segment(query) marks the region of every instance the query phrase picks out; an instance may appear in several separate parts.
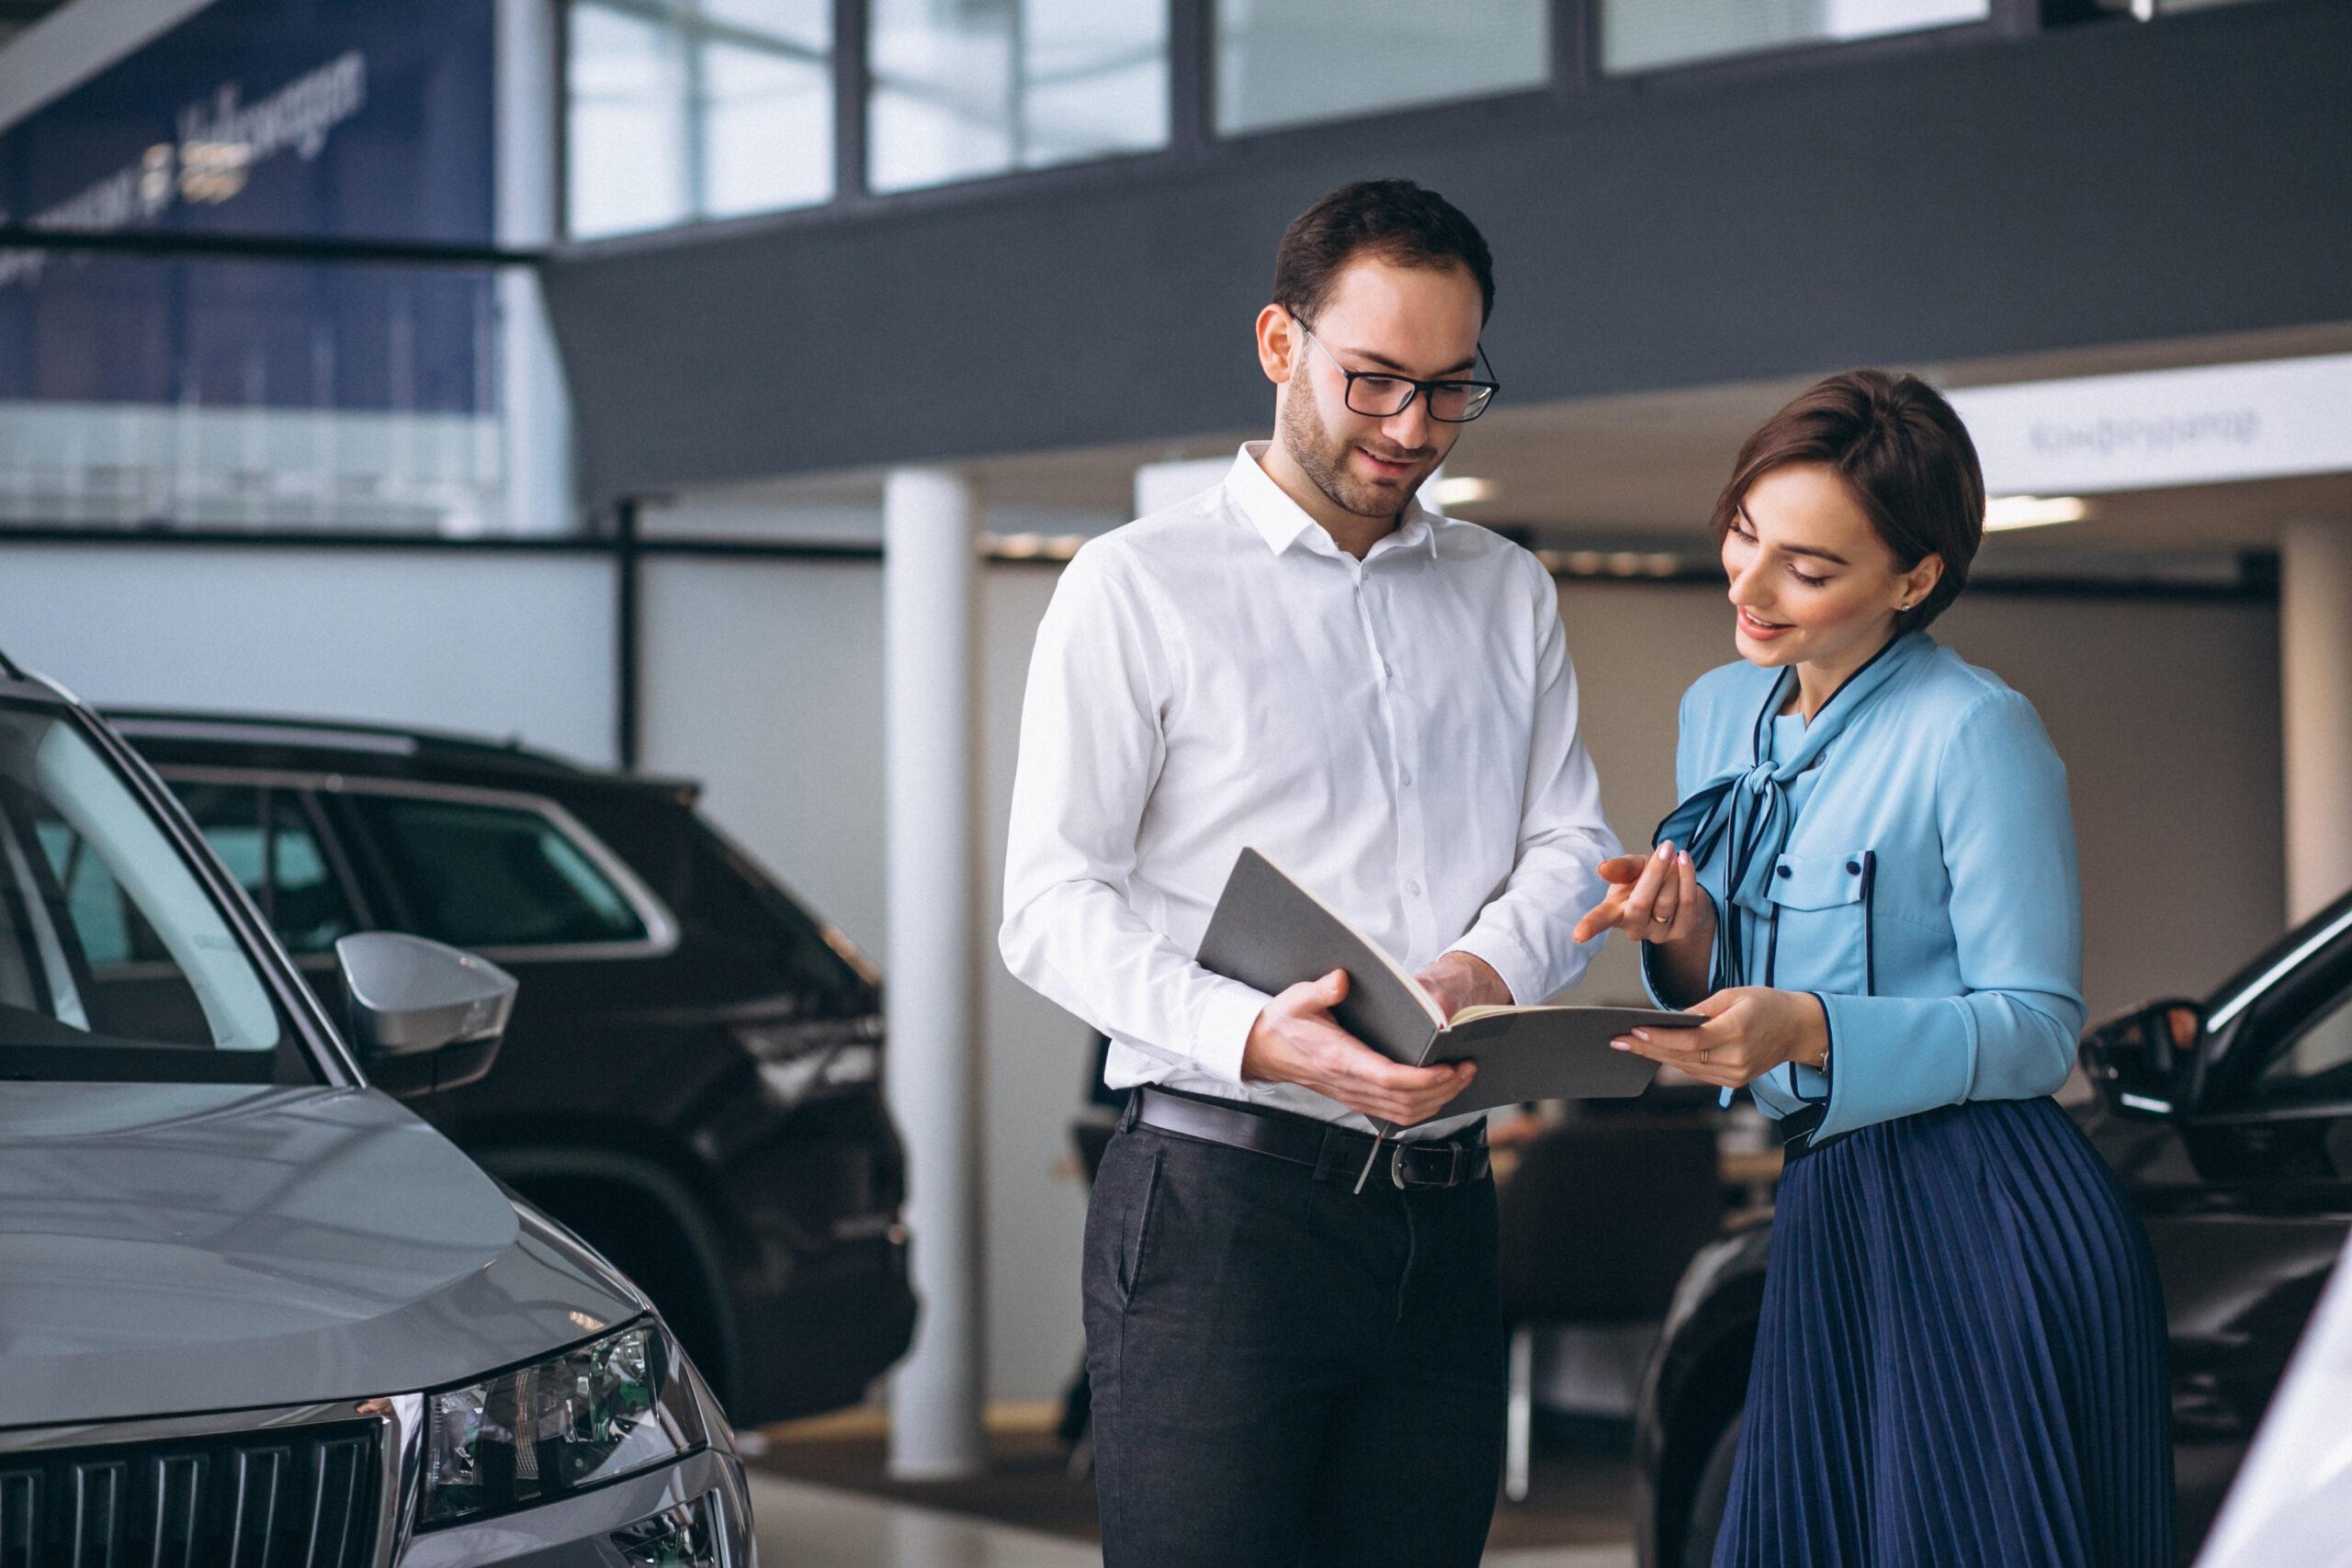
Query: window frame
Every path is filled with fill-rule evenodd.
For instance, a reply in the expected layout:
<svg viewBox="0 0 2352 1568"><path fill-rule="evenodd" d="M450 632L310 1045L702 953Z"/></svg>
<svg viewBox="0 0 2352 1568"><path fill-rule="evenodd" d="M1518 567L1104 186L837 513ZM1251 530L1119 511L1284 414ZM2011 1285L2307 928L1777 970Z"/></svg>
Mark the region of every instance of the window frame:
<svg viewBox="0 0 2352 1568"><path fill-rule="evenodd" d="M1492 120L1552 125L1562 108L1612 111L1649 94L1713 91L1729 83L1852 62L1859 63L1949 48L1969 48L2094 25L2133 25L2128 16L2075 16L2064 10L2064 0L1991 0L1986 18L1849 39L1818 40L1611 76L1600 69L1600 0L1550 0L1551 44L1543 84L1495 94L1229 134L1216 131L1216 0L1168 0L1169 123L1165 146L886 192L873 190L867 180L867 0L832 0L834 191L824 202L725 218L686 217L666 226L594 238L573 237L570 228L568 71L572 0L560 0L553 55L558 215L563 250L581 253L751 229L763 231L866 219L883 211L922 210L926 205L1131 185L1138 178L1204 171L1267 151L1322 147L1358 162L1379 146L1407 143L1467 112ZM642 9L654 0L598 0Z"/></svg>
<svg viewBox="0 0 2352 1568"><path fill-rule="evenodd" d="M563 942L481 944L464 949L497 963L578 962L664 957L677 950L682 931L677 918L618 852L555 799L527 791L387 777L216 764L174 764L164 776L194 783L246 784L303 792L309 795L338 869L364 889L355 907L368 930L402 931L409 916L397 900L389 851L356 812L337 816L323 809L327 800L375 796L474 806L537 817L614 886L648 933L637 939ZM353 863L362 849L387 897L364 897L366 879L357 875Z"/></svg>
<svg viewBox="0 0 2352 1568"><path fill-rule="evenodd" d="M272 1086L352 1088L367 1083L356 1055L308 985L282 959L282 950L243 886L228 874L178 801L144 758L95 712L46 688L27 691L0 660L0 704L54 716L73 725L145 810L223 918L277 1007L286 1027L273 1054ZM202 1082L203 1078L160 1077L135 1081Z"/></svg>
<svg viewBox="0 0 2352 1568"><path fill-rule="evenodd" d="M2216 1042L2203 1071L2206 1079L2191 1121L2211 1124L2338 1119L2352 1115L2352 1096L2307 1100L2266 1097L2259 1089L2260 1076L2313 1024L2336 1010L2352 1005L2352 928L2340 923L2323 944L2294 968L2270 976L2256 992L2238 998L2236 1006L2244 1010L2223 1039Z"/></svg>
<svg viewBox="0 0 2352 1568"><path fill-rule="evenodd" d="M182 783L203 786L252 789L258 795L265 820L282 794L310 829L327 870L355 922L355 932L386 929L349 857L340 833L310 790L281 785L261 776L202 776L223 772L192 765L168 764L157 768L158 774L175 793ZM276 868L274 853L265 851L263 874L270 897L256 900L256 907L291 964L304 972L331 969L336 964L334 948L299 953L287 947L276 922ZM187 813L200 835L206 829L191 808ZM266 841L274 848L274 832Z"/></svg>
<svg viewBox="0 0 2352 1568"><path fill-rule="evenodd" d="M854 4L862 15L865 0L833 0L828 53L818 57L805 48L730 21L705 15L704 0L560 0L553 51L554 171L557 231L563 244L593 245L792 214L828 210L840 203L844 194L840 144L842 118L839 99L844 81L839 60L843 47L842 12ZM669 222L591 236L577 235L573 228L573 184L571 175L572 99L571 75L574 12L584 2L674 31L684 50L687 132L684 148L687 211ZM742 213L714 214L707 211L708 181L702 115L708 102L699 49L711 41L821 68L835 101L829 106L834 144L828 169L829 195L818 200ZM862 60L858 62L859 79L865 78Z"/></svg>

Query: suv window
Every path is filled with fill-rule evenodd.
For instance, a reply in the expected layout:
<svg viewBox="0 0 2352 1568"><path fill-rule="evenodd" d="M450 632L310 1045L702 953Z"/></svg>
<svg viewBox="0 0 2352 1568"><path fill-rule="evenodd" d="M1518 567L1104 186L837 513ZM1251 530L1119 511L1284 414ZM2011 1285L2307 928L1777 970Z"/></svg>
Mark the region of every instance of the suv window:
<svg viewBox="0 0 2352 1568"><path fill-rule="evenodd" d="M272 1081L286 1024L248 949L177 843L89 738L64 713L0 705L0 1077Z"/></svg>
<svg viewBox="0 0 2352 1568"><path fill-rule="evenodd" d="M256 903L288 952L298 955L327 953L337 940L360 929L360 923L329 862L315 826L300 797L285 790L251 785L173 781L174 789L215 852Z"/></svg>
<svg viewBox="0 0 2352 1568"><path fill-rule="evenodd" d="M611 877L555 820L537 809L456 800L356 793L349 798L378 843L406 908L408 929L439 941L468 948L528 947L646 941L650 935L644 921Z"/></svg>
<svg viewBox="0 0 2352 1568"><path fill-rule="evenodd" d="M2352 986L2348 986L2330 1002L2317 1010L2303 1027L2288 1039L2267 1064L2254 1084L2256 1097L2267 1103L2352 1101Z"/></svg>

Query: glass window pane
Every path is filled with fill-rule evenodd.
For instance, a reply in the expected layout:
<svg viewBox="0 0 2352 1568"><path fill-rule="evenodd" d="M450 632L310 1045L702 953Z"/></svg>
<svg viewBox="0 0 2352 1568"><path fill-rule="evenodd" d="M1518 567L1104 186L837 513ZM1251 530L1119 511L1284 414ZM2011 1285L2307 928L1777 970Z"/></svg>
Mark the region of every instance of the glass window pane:
<svg viewBox="0 0 2352 1568"><path fill-rule="evenodd" d="M1164 0L875 0L869 21L869 182L876 190L897 190L1166 145L1167 136L1167 9Z"/></svg>
<svg viewBox="0 0 2352 1568"><path fill-rule="evenodd" d="M282 1041L281 1018L249 955L177 847L96 750L67 722L40 713L0 709L0 1071L9 1047L186 1045L267 1054Z"/></svg>
<svg viewBox="0 0 2352 1568"><path fill-rule="evenodd" d="M684 50L676 31L664 24L584 2L570 11L567 86L567 222L571 235L587 238L657 227L683 220L692 210L686 128L688 88Z"/></svg>
<svg viewBox="0 0 2352 1568"><path fill-rule="evenodd" d="M822 58L803 58L713 42L703 47L705 187L702 216L722 217L808 205L826 200L831 195L833 148L831 64Z"/></svg>
<svg viewBox="0 0 2352 1568"><path fill-rule="evenodd" d="M1216 130L1227 134L1305 123L1357 118L1408 106L1489 96L1540 86L1549 80L1551 0L1461 0L1439 6L1423 0L1216 0Z"/></svg>
<svg viewBox="0 0 2352 1568"><path fill-rule="evenodd" d="M532 810L439 800L374 797L356 801L389 861L413 932L461 947L493 948L645 940L650 933L618 888L554 822Z"/></svg>
<svg viewBox="0 0 2352 1568"><path fill-rule="evenodd" d="M2265 1100L2352 1101L2352 992L2346 992L2311 1021L2264 1069L2256 1084L2256 1094Z"/></svg>
<svg viewBox="0 0 2352 1568"><path fill-rule="evenodd" d="M1601 0L1600 15L1601 66L1609 73L1625 73L1672 65L1762 51L1799 44L1838 41L1987 19L1991 0Z"/></svg>
<svg viewBox="0 0 2352 1568"><path fill-rule="evenodd" d="M260 908L289 953L322 953L358 926L342 886L331 869L310 818L298 796L280 789L265 793L254 786L175 783L174 789L218 857Z"/></svg>
<svg viewBox="0 0 2352 1568"><path fill-rule="evenodd" d="M1167 144L1168 131L1167 6L1163 4L1105 4L1101 0L1027 0L1023 7L1022 101L1023 112L1023 166L1035 167L1120 152L1155 150Z"/></svg>
<svg viewBox="0 0 2352 1568"><path fill-rule="evenodd" d="M514 480L499 355L502 274L487 268L150 256L49 252L38 288L0 288L0 523L151 527L348 528L467 536L516 532L526 525L531 502Z"/></svg>

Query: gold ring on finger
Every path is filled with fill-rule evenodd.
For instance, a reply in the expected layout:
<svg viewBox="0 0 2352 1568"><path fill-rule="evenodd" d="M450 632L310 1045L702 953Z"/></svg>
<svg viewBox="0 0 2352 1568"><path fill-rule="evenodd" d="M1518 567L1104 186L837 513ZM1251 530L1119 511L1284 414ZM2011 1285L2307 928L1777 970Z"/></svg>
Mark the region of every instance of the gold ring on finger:
<svg viewBox="0 0 2352 1568"><path fill-rule="evenodd" d="M1672 916L1654 914L1651 918L1652 922L1662 925L1670 925L1672 921Z"/></svg>

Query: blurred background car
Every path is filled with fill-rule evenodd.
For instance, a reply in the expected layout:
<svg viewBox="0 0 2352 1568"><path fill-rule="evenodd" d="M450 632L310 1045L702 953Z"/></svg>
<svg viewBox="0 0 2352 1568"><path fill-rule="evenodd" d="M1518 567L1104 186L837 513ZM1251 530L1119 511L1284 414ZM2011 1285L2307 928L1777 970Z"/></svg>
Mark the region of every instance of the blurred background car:
<svg viewBox="0 0 2352 1568"><path fill-rule="evenodd" d="M161 784L87 709L0 657L0 1563L300 1563L310 1568L498 1562L752 1564L746 1484L725 1416L647 1299L607 1263L370 1082L458 1082L489 1073L516 992L514 978L477 956L404 934L345 933L334 949L343 1036Z"/></svg>
<svg viewBox="0 0 2352 1568"><path fill-rule="evenodd" d="M509 968L523 983L497 1074L469 1083L408 1085L416 1110L492 1172L573 1229L651 1294L739 1425L754 1425L853 1404L909 1345L916 1308L907 1276L903 1152L879 1092L884 1034L877 976L844 938L815 919L695 809L697 785L582 768L548 753L474 739L353 725L197 714L121 713L113 721L164 777L314 985L331 975L334 942L351 931L398 929L464 947Z"/></svg>
<svg viewBox="0 0 2352 1568"><path fill-rule="evenodd" d="M2179 1546L2185 1561L2207 1533L2352 1229L2352 891L2290 931L2203 999L2154 1002L2093 1027L2081 1043L2082 1066L2096 1089L2071 1106L2146 1225L2163 1282L2168 1316ZM1753 1223L1700 1250L1684 1273L1644 1387L1637 1419L1635 1521L1644 1568L1707 1562L1724 1507L1769 1253L1770 1225Z"/></svg>

